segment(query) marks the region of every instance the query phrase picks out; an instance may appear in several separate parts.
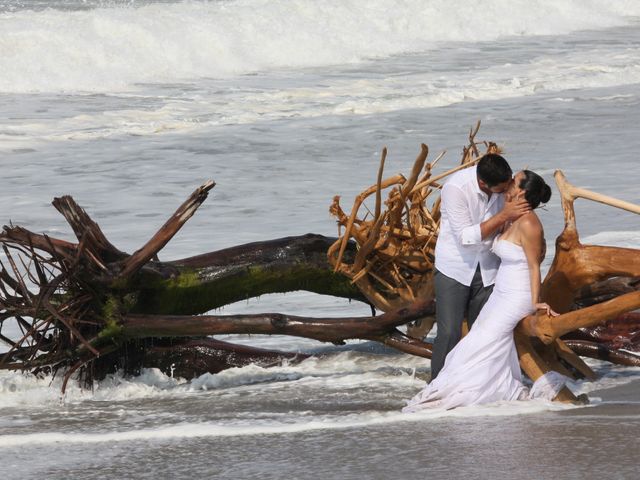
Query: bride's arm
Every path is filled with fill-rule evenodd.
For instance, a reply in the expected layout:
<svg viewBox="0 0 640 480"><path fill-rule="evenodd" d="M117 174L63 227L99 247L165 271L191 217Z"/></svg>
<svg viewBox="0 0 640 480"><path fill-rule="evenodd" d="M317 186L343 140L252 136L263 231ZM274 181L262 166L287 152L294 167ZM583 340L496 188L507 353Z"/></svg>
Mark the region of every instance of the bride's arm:
<svg viewBox="0 0 640 480"><path fill-rule="evenodd" d="M540 284L541 280L539 259L540 257L542 241L542 230L538 222L534 222L532 218L528 214L527 218L523 218L520 223L521 241L527 260L529 270L532 301L532 307L539 302Z"/></svg>
<svg viewBox="0 0 640 480"><path fill-rule="evenodd" d="M526 257L529 269L531 290L532 306L535 310L544 309L550 315L558 315L545 303L540 303L540 292L541 280L540 265L544 244L544 236L542 227L535 214L529 214L520 221L521 241Z"/></svg>

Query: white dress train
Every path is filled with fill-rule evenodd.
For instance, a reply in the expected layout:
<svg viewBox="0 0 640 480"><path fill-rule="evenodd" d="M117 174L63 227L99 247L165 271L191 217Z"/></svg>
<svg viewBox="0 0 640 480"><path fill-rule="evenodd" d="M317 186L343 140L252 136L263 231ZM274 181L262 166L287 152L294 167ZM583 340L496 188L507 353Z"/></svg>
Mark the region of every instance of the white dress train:
<svg viewBox="0 0 640 480"><path fill-rule="evenodd" d="M412 412L430 408L450 408L507 400L520 400L539 397L551 399L557 395L567 379L556 372L550 372L537 380L530 392L523 382L513 335L514 328L521 319L533 311L531 300L530 279L526 256L522 247L506 240L495 240L492 250L502 259L493 291L470 331L447 356L444 366L437 377L409 401L403 412Z"/></svg>

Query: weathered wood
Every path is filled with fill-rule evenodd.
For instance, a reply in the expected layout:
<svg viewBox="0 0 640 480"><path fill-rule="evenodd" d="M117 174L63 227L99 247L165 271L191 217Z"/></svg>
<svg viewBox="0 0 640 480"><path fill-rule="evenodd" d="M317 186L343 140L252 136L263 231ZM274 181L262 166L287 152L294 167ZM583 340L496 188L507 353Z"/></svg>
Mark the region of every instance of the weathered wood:
<svg viewBox="0 0 640 480"><path fill-rule="evenodd" d="M538 337L544 344L550 344L563 335L580 328L594 326L605 322L609 319L630 311L640 308L640 291L628 293L608 301L578 310L566 313L556 317L549 316L544 312L539 312L526 318L521 322L527 334Z"/></svg>
<svg viewBox="0 0 640 480"><path fill-rule="evenodd" d="M576 198L584 198L638 213L640 208L631 204L575 187L568 182L562 172L556 170L555 177L560 193L566 227L556 240L556 253L551 267L541 286L542 299L563 315L553 318L539 312L522 320L517 328L521 335L536 336L547 345L555 342L558 358L564 357L589 378L591 371L586 364L581 364L564 349L564 345L557 343L559 337L580 328L591 328L640 307L640 293L632 280L622 284L616 277L640 277L640 252L635 249L597 246L585 246L580 243L573 204ZM545 372L552 369L551 365L538 362L535 366ZM522 365L527 364L533 375L537 374L521 354L520 359ZM591 306L570 311L572 307L580 306L580 301ZM585 297L592 300L585 303Z"/></svg>
<svg viewBox="0 0 640 480"><path fill-rule="evenodd" d="M601 281L588 284L579 289L576 293L574 303L569 309L573 310L581 308L602 302L633 291L640 290L640 277L612 277Z"/></svg>
<svg viewBox="0 0 640 480"><path fill-rule="evenodd" d="M575 187L568 182L561 171L556 171L555 176L561 198L561 202L565 218L565 228L556 241L556 253L552 264L542 286L541 295L556 311L563 313L568 311L585 286L604 281L613 277L640 277L640 253L637 249L613 247L582 245L579 239L573 203L578 198L592 199L611 206L625 209L637 213L639 207L586 190Z"/></svg>
<svg viewBox="0 0 640 480"><path fill-rule="evenodd" d="M562 339L571 340L586 340L601 343L605 343L614 345L618 348L625 348L634 343L640 343L640 312L630 312L608 320L602 324L594 327L582 328L575 330L564 335Z"/></svg>
<svg viewBox="0 0 640 480"><path fill-rule="evenodd" d="M144 246L135 252L123 262L122 270L119 276L122 278L128 278L140 269L160 251L192 216L202 203L206 200L208 193L215 185L214 181L209 180L196 190L176 211L172 216L156 233Z"/></svg>
<svg viewBox="0 0 640 480"><path fill-rule="evenodd" d="M409 354L430 358L432 346L418 338L409 338L396 327L418 319L428 327L434 313L433 290L434 250L441 216L438 192L442 178L477 161L482 154L475 139L478 127L472 129L459 166L438 176L431 173L436 161L427 164L428 148L423 144L408 178L400 174L383 179L387 149L383 151L376 183L357 196L349 216L344 213L337 197L330 209L343 232L338 240L311 234L243 245L185 259L160 263L157 254L199 207L214 184L208 181L193 193L145 245L131 256L117 249L84 210L69 196L54 200L54 206L64 215L79 240L77 244L32 233L20 227L6 227L0 235L0 243L7 249L7 261L0 265L0 324L14 317L23 331L14 339L0 333L0 341L9 344L10 351L0 355L0 368L15 368L36 371L45 367L66 368L65 385L74 370L103 373L122 363L130 370L167 359L186 359L181 365L185 377L207 368L213 370L246 361L276 362L291 356L283 352L262 352L239 346L224 345L202 336L235 333L286 334L337 343L350 339L373 340ZM586 198L636 212L639 207L571 186L559 171L556 176L561 193L566 228L557 240L556 256L542 287L543 299L563 315L552 319L543 315L532 315L519 324L516 337L522 368L534 380L551 369L593 377L593 371L568 347L593 354L594 346L584 341L598 339L606 348L606 358L628 364L635 362L632 350L638 342L632 326L610 327L611 322L634 318L630 311L640 307L640 255L636 249L581 245L572 204L576 198ZM197 315L260 294L302 290L364 301L386 313L357 318L307 318L275 313L237 316ZM559 337L577 328L594 335L561 341ZM375 193L375 210L359 218L361 206ZM571 392L564 388L558 400L577 401ZM484 142L486 152L498 152L497 145ZM614 332L624 332L624 341L613 339ZM535 335L548 345L542 346L528 335Z"/></svg>
<svg viewBox="0 0 640 480"><path fill-rule="evenodd" d="M398 326L433 313L435 306L433 300L419 300L406 307L374 317L336 318L310 318L276 313L266 314L238 315L167 316L153 315L126 315L119 323L122 335L128 338L197 336L207 335L246 334L275 334L305 337L325 342L341 343L348 339L362 339L381 338L391 330Z"/></svg>
<svg viewBox="0 0 640 480"><path fill-rule="evenodd" d="M583 377L591 381L596 380L597 377L594 371L569 347L568 347L564 341L557 338L553 345L554 346L554 350L558 357L569 365L578 372Z"/></svg>
<svg viewBox="0 0 640 480"><path fill-rule="evenodd" d="M534 382L550 370L549 365L542 359L533 346L529 335L522 331L519 324L514 333L514 337L521 367L528 377ZM563 402L574 403L578 402L578 398L566 387L563 387L554 400Z"/></svg>
<svg viewBox="0 0 640 480"><path fill-rule="evenodd" d="M54 198L52 205L60 212L70 225L79 242L85 242L85 247L97 255L100 260L104 262L111 262L121 260L129 255L117 249L106 237L97 223L92 220L85 210L80 207L71 196L62 196L64 197Z"/></svg>
<svg viewBox="0 0 640 480"><path fill-rule="evenodd" d="M398 174L383 181L383 172L387 154L386 147L383 151L376 184L369 187L357 196L348 218L339 204L339 197L335 197L329 211L337 218L341 238L328 252L328 257L335 270L349 277L375 307L383 311L393 310L421 298L433 298L434 249L439 228L440 204L436 198L429 209L427 198L433 190L440 188L440 180L460 170L475 164L481 156L475 141L477 129L470 132L469 145L463 152L461 165L438 175L432 176L432 164L425 163L430 149L423 143L408 178ZM345 246L351 238L358 244L358 252L353 262L346 261L343 257ZM374 215L369 219L369 209L363 219L358 216L366 199L375 193ZM498 152L496 144L486 144L486 153ZM382 212L382 190L389 189Z"/></svg>
<svg viewBox="0 0 640 480"><path fill-rule="evenodd" d="M155 341L154 345L143 350L138 364L143 367L159 369L167 374L188 379L208 373L214 374L229 368L242 367L250 364L254 364L267 368L281 364L285 361L290 364L297 363L310 357L306 354L295 353L264 349L226 342L210 338L179 340L173 339L169 342Z"/></svg>
<svg viewBox="0 0 640 480"><path fill-rule="evenodd" d="M19 226L8 226L4 225L2 234L0 232L0 242L6 245L21 245L30 246L34 248L50 254L66 258L70 258L74 256L77 250L77 246L70 242L34 233L27 230Z"/></svg>
<svg viewBox="0 0 640 480"><path fill-rule="evenodd" d="M565 340L566 345L579 355L592 358L606 361L621 365L638 367L640 364L640 352L631 352L618 349L614 349L600 343L581 340Z"/></svg>
<svg viewBox="0 0 640 480"><path fill-rule="evenodd" d="M21 252L32 256L30 263L33 268L51 270L51 274L41 277L36 293L27 290L22 276L12 259L10 271L0 269L0 317L2 321L14 315L33 318L33 323L26 326L26 333L19 338L0 337L11 349L0 357L0 368L36 370L46 367L70 366L72 371L82 371L89 361L95 365L87 371L109 372L107 362L113 362L113 355L103 355L115 348L132 349L120 334L122 327L118 325L118 319L127 312L180 313L195 314L262 294L306 289L310 291L364 301L365 297L343 275L335 275L326 260L326 250L336 240L318 235L307 235L242 245L216 252L166 263L149 261L124 285L118 281L120 259L117 255L112 263L106 262L103 251L93 253L86 262L82 257L90 252L87 231L95 225L88 215L73 215L76 229L82 231L80 244L62 244L64 248L56 249L59 242L45 238L41 244L54 256L48 259L38 256L29 242ZM67 289L63 303L55 296L55 307L50 301L50 295L59 288ZM33 237L29 233L6 239L5 243L21 248L16 238L29 240ZM82 270L94 266L97 255L108 264L96 274L95 270ZM348 258L355 253L351 242L344 253ZM147 350L154 342L142 342ZM71 198L64 204L76 206ZM45 319L38 319L42 312L46 312ZM54 338L49 334L55 331L60 332ZM87 228L83 230L82 222L87 222Z"/></svg>
<svg viewBox="0 0 640 480"><path fill-rule="evenodd" d="M372 336L368 338L377 341L395 349L405 353L430 359L433 351L433 345L418 339L407 336L398 330L394 330L387 334L380 336Z"/></svg>
<svg viewBox="0 0 640 480"><path fill-rule="evenodd" d="M241 245L205 254L161 264L163 270L173 272L168 276L145 271L131 282L138 294L130 310L137 313L150 312L157 314L180 314L184 315L199 314L236 302L266 294L301 290L367 302L361 292L342 275L334 273L326 260L326 252L336 239L307 233L303 235ZM355 253L355 245L349 243L346 254L350 259Z"/></svg>

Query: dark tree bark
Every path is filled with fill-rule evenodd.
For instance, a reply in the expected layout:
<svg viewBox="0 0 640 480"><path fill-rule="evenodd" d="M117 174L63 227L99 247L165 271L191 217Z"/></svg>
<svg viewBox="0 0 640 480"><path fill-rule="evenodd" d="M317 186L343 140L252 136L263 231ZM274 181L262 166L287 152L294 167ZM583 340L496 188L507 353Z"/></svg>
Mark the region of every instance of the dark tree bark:
<svg viewBox="0 0 640 480"><path fill-rule="evenodd" d="M0 236L9 264L0 267L0 322L16 318L24 333L18 338L8 338L0 332L0 339L12 348L0 357L0 367L36 371L45 368L68 367L64 386L73 372L80 370L88 380L117 368L133 371L145 365L173 366L179 374L189 377L249 362L271 363L304 356L232 345L205 336L232 333L254 333L295 335L336 343L352 338L375 340L423 356L430 356L430 345L405 337L396 327L434 312L433 302L429 298L376 317L315 319L276 314L236 316L197 316L203 313L239 301L265 294L301 290L366 302L364 295L344 276L334 272L327 260L327 252L336 239L312 234L241 245L198 256L167 262L157 261L157 253L195 212L215 184L209 181L193 193L149 241L131 256L110 243L97 224L68 196L55 199L54 206L70 224L78 240L76 244L33 233L19 227L6 227ZM346 244L344 256L349 259L355 255L355 243Z"/></svg>

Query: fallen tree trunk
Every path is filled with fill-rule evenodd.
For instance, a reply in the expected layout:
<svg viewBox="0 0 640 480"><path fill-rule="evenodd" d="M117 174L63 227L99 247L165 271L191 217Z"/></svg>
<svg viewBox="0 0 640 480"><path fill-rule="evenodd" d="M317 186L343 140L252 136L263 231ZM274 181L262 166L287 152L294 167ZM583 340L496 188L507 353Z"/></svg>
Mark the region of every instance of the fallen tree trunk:
<svg viewBox="0 0 640 480"><path fill-rule="evenodd" d="M630 312L606 321L602 324L591 328L580 328L564 335L562 340L584 340L604 344L610 344L612 348L625 348L632 351L640 351L640 312Z"/></svg>
<svg viewBox="0 0 640 480"><path fill-rule="evenodd" d="M229 368L237 368L252 364L258 365L264 368L280 365L284 361L291 363L296 363L309 358L307 354L269 350L226 342L210 338L202 339L172 339L168 341L155 341L153 346L149 346L142 351L139 360L134 363L140 367L157 368L173 376L189 379L208 373L214 374Z"/></svg>
<svg viewBox="0 0 640 480"><path fill-rule="evenodd" d="M623 348L616 348L603 344L582 340L565 340L565 344L574 352L578 355L606 361L620 365L631 366L640 366L640 353L637 349L634 353Z"/></svg>
<svg viewBox="0 0 640 480"><path fill-rule="evenodd" d="M12 339L0 334L0 338L12 348L0 357L0 367L36 371L46 368L69 367L68 374L90 363L92 368L83 370L86 379L91 380L94 374L101 376L119 366L131 372L151 363L160 355L159 338L171 337L171 342L162 347L178 370L190 377L231 364L225 352L233 350L241 357L264 363L292 356L287 354L224 344L203 337L207 335L238 333L289 334L338 343L350 338L370 339L388 344L411 345L411 351L430 356L430 345L408 339L394 327L434 313L433 302L420 300L380 316L355 319L311 319L275 314L247 316L193 316L239 301L265 294L301 290L366 302L365 296L344 276L334 272L326 260L327 251L337 240L313 234L252 243L170 262L159 262L156 249L166 244L205 198L213 183L208 182L195 192L148 243L131 256L115 248L106 238L96 223L69 196L54 200L54 205L69 222L79 241L75 244L32 233L20 227L6 227L0 237L9 264L0 270L2 301L1 321L15 319L24 334ZM346 259L355 256L355 244L348 242L343 254ZM198 361L186 353L190 349L198 351Z"/></svg>
<svg viewBox="0 0 640 480"><path fill-rule="evenodd" d="M552 318L539 312L529 316L522 320L516 329L522 368L533 381L553 369L556 363L570 364L588 378L595 376L589 367L575 354L568 354L569 347L559 337L575 330L593 328L640 308L640 292L636 278L640 276L640 252L635 249L603 246L586 246L581 244L576 224L574 201L578 198L584 198L640 214L639 206L575 187L568 182L561 171L555 171L555 177L560 193L566 227L556 240L556 253L551 267L542 284L541 297L562 315ZM544 345L555 345L555 355L546 361L539 356L532 355L530 342L526 337L537 337ZM577 351L595 358L602 358L602 353L574 342ZM566 386L559 395L566 400L576 400ZM619 359L626 364L631 361L626 353L619 356L609 355L610 360Z"/></svg>
<svg viewBox="0 0 640 480"><path fill-rule="evenodd" d="M319 293L364 301L362 294L345 278L332 272L326 261L326 251L335 240L316 235L309 235L243 245L205 255L172 262L162 262L151 260L189 218L206 197L214 183L208 182L194 192L150 241L135 254L130 256L114 247L106 238L96 223L69 197L54 199L54 205L70 224L78 239L76 244L32 233L20 227L5 227L0 237L6 259L0 266L0 327L13 320L21 332L18 337L9 338L0 331L0 339L10 346L10 350L0 356L0 368L19 368L32 371L48 367L73 366L94 360L125 346L118 338L120 317L130 312L152 312L160 314L197 314L241 300L268 293L305 289ZM352 254L353 245L349 245L348 254Z"/></svg>
<svg viewBox="0 0 640 480"><path fill-rule="evenodd" d="M248 334L274 334L304 337L324 342L341 343L345 340L360 338L365 339L386 334L393 328L411 321L434 313L435 305L433 301L417 301L409 306L374 317L340 318L310 318L276 313L266 314L215 316L217 315L185 316L142 315L126 315L119 323L122 335L128 338L161 337L173 337L207 335Z"/></svg>
<svg viewBox="0 0 640 480"><path fill-rule="evenodd" d="M335 239L313 234L303 235L247 244L193 257L164 263L153 262L127 286L137 292L137 298L130 311L134 313L153 312L160 315L171 314L193 315L203 313L232 303L267 294L304 290L319 294L367 302L363 294L343 276L335 273L329 267L326 260L326 252ZM356 245L350 244L347 253L353 256Z"/></svg>
<svg viewBox="0 0 640 480"><path fill-rule="evenodd" d="M433 252L440 221L439 181L448 174L475 163L480 156L474 130L459 167L434 177L430 174L436 162L426 163L428 148L423 145L408 179L400 175L383 178L386 149L383 153L376 183L357 197L350 215L344 214L336 198L331 209L343 231L337 239L310 234L242 245L185 259L159 262L158 254L206 198L215 183L207 181L190 196L148 242L130 256L110 243L99 227L71 197L55 198L54 205L70 224L78 240L78 244L34 233L20 227L5 227L0 239L6 259L0 263L0 340L11 348L0 356L0 367L38 372L45 368L66 369L64 385L75 371L88 382L120 366L129 371L153 365L169 368L188 378L204 373L253 362L268 365L283 359L302 359L302 355L228 344L205 336L224 334L285 334L340 344L348 339L372 340L410 354L430 358L432 345L397 330L404 323L415 321L426 333L433 321ZM581 196L639 212L640 208L570 186L559 171L556 176L562 196L566 225L557 242L556 257L542 287L543 299L563 314L553 319L537 314L522 320L515 335L523 370L534 380L551 369L593 379L593 372L568 346L583 354L602 358L604 354L583 339L562 341L560 337L578 328L584 333L606 322L627 321L632 310L640 307L640 256L638 250L580 245L575 224L572 200ZM251 315L198 315L226 305L262 294L303 290L361 301L371 304L372 316L359 318L308 318L276 313ZM632 365L636 338L627 327L628 342L615 344L601 336L611 360ZM375 196L375 207L361 219L359 210L369 196ZM570 401L577 399L565 388L557 398ZM12 321L18 333L8 334L1 328ZM496 145L486 142L487 151L497 151ZM383 203L382 190L391 189ZM375 307L385 313L376 317Z"/></svg>

